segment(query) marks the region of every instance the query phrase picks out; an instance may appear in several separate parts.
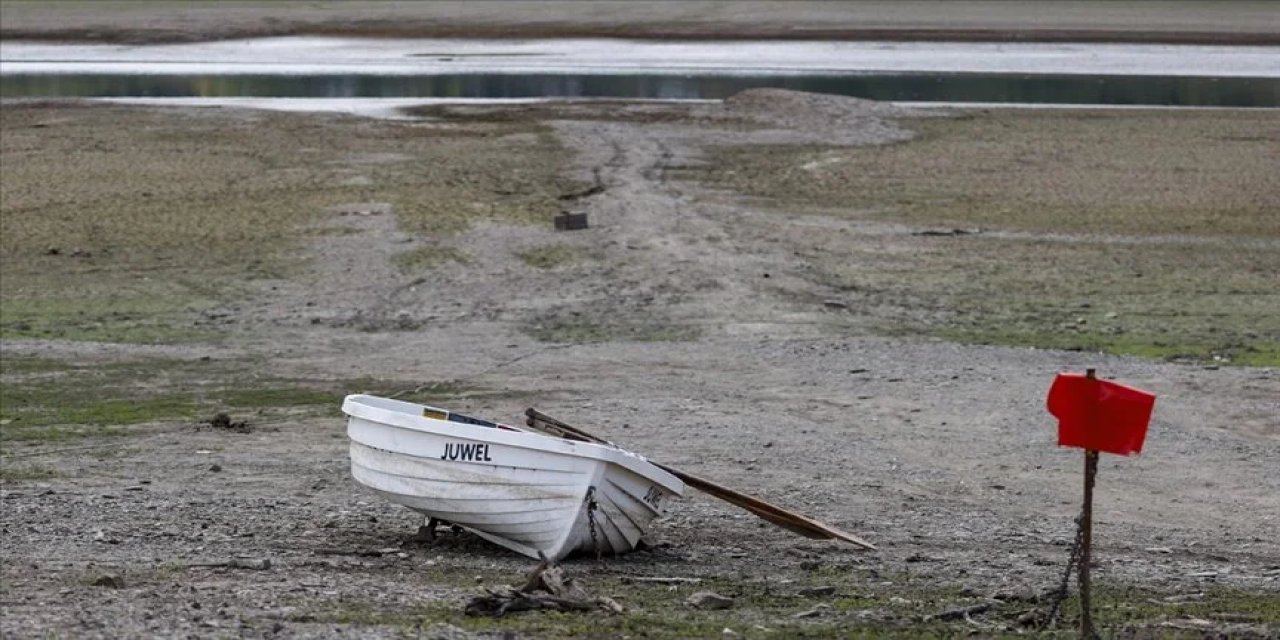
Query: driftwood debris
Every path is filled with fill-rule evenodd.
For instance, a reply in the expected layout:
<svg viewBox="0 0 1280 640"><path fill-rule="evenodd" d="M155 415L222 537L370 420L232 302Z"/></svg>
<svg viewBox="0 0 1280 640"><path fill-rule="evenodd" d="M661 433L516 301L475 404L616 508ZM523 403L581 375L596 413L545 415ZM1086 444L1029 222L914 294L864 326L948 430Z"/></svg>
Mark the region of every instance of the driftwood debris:
<svg viewBox="0 0 1280 640"><path fill-rule="evenodd" d="M560 565L544 558L519 587L486 588L485 593L472 598L465 607L465 614L471 616L500 617L509 613L533 610L549 610L565 612L602 610L614 613L623 613L623 607L609 597L592 597L572 578L566 576Z"/></svg>
<svg viewBox="0 0 1280 640"><path fill-rule="evenodd" d="M646 576L623 576L621 579L623 583L649 583L669 585L690 584L698 584L702 581L700 578L686 577L668 577Z"/></svg>
<svg viewBox="0 0 1280 640"><path fill-rule="evenodd" d="M657 462L648 460L653 464L677 477L687 485L742 508L775 525L802 536L814 539L837 539L871 550L877 549L874 545L858 537L798 513L790 511L752 496ZM569 439L617 447L612 442L599 438L530 407L526 412L528 427Z"/></svg>

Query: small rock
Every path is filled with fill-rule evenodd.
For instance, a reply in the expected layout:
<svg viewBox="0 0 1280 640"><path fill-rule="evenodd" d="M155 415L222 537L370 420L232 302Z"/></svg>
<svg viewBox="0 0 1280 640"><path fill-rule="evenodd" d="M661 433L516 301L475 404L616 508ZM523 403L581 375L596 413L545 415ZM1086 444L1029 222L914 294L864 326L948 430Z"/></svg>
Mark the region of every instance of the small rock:
<svg viewBox="0 0 1280 640"><path fill-rule="evenodd" d="M124 491L130 491L134 492L143 491L144 487L140 485L129 486L124 488Z"/></svg>
<svg viewBox="0 0 1280 640"><path fill-rule="evenodd" d="M722 638L736 638L741 636L739 634L730 628L727 627L722 630L721 634Z"/></svg>
<svg viewBox="0 0 1280 640"><path fill-rule="evenodd" d="M794 614L793 618L801 619L817 617L823 615L832 609L831 605L824 604L820 604L811 609Z"/></svg>
<svg viewBox="0 0 1280 640"><path fill-rule="evenodd" d="M218 464L214 463L207 469L211 472L218 472L222 471L222 467Z"/></svg>
<svg viewBox="0 0 1280 640"><path fill-rule="evenodd" d="M798 595L805 597L828 597L834 595L836 591L836 587L827 585L828 586L819 586L804 588L798 591Z"/></svg>
<svg viewBox="0 0 1280 640"><path fill-rule="evenodd" d="M823 301L824 306L828 308L839 309L844 309L848 307L848 304L842 301L829 299Z"/></svg>
<svg viewBox="0 0 1280 640"><path fill-rule="evenodd" d="M1041 615L1039 609L1033 609L1025 613L1024 613L1017 618L1018 625L1026 627L1027 626L1039 626L1041 623Z"/></svg>
<svg viewBox="0 0 1280 640"><path fill-rule="evenodd" d="M1206 614L1209 618L1223 622L1234 623L1259 623L1264 620L1260 614L1229 612L1219 612Z"/></svg>
<svg viewBox="0 0 1280 640"><path fill-rule="evenodd" d="M99 529L95 531L93 538L93 542L112 544L119 544L119 540L108 536L103 530Z"/></svg>
<svg viewBox="0 0 1280 640"><path fill-rule="evenodd" d="M93 586L107 587L117 589L124 588L125 584L123 578L117 575L111 575L109 574L101 576L94 580L91 584Z"/></svg>
<svg viewBox="0 0 1280 640"><path fill-rule="evenodd" d="M214 429L245 434L253 432L253 427L245 421L234 421L226 412L218 412L214 417L204 423Z"/></svg>
<svg viewBox="0 0 1280 640"><path fill-rule="evenodd" d="M685 601L687 605L697 609L706 610L721 610L731 608L734 603L734 599L709 591L700 591L692 594Z"/></svg>
<svg viewBox="0 0 1280 640"><path fill-rule="evenodd" d="M1041 595L1032 591L1002 590L992 594L991 598L997 600L1004 602L1019 602L1036 603L1041 601ZM1047 593L1045 597L1049 597L1052 595Z"/></svg>
<svg viewBox="0 0 1280 640"><path fill-rule="evenodd" d="M271 563L269 559L264 558L260 559L248 558L234 558L227 562L227 566L231 568L255 570L265 570L271 568Z"/></svg>

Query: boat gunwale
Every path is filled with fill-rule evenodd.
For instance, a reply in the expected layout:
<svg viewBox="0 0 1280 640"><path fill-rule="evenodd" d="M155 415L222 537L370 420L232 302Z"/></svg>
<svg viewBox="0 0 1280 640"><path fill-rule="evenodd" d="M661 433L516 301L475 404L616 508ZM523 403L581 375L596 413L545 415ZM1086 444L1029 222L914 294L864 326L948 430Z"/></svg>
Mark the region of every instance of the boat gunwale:
<svg viewBox="0 0 1280 640"><path fill-rule="evenodd" d="M678 496L683 496L684 482L637 454L621 449L593 443L572 441L516 428L508 430L437 419L421 415L423 409L438 409L425 405L364 394L352 394L345 397L342 407L343 412L349 416L392 427L439 436L452 437L480 442L491 442L517 448L588 459L604 463L615 464L661 485L668 491ZM407 408L415 408L417 412L413 413L377 404L389 404ZM422 458L410 452L385 450L391 453ZM356 439L349 429L349 438L365 446L371 446ZM515 465L492 465L511 467Z"/></svg>

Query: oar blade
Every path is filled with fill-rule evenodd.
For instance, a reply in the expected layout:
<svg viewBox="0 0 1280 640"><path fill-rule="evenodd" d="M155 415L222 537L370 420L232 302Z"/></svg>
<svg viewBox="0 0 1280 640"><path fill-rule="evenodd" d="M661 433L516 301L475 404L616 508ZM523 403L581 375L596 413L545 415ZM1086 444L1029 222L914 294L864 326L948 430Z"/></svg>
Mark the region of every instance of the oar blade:
<svg viewBox="0 0 1280 640"><path fill-rule="evenodd" d="M874 545L854 535L798 513L793 512L755 497L660 463L650 460L651 463L679 478L687 485L742 508L775 525L799 535L813 539L836 539L870 550L877 549ZM571 439L613 446L617 445L557 419L531 408L526 411L528 425L545 433Z"/></svg>

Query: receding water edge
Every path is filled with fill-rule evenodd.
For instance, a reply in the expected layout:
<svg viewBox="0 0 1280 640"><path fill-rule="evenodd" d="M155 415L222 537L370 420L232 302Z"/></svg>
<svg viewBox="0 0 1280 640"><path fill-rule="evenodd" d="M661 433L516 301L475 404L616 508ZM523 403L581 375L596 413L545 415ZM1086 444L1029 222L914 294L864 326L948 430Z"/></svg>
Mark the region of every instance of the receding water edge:
<svg viewBox="0 0 1280 640"><path fill-rule="evenodd" d="M252 97L267 98L448 98L469 99L548 98L723 99L745 89L769 87L866 98L885 101L1227 107L1280 107L1280 78L1046 74L938 73L749 75L725 74L658 74L469 73L417 75L333 74L294 75L214 74L184 75L142 74L0 74L0 98L127 98L131 97L190 98Z"/></svg>

